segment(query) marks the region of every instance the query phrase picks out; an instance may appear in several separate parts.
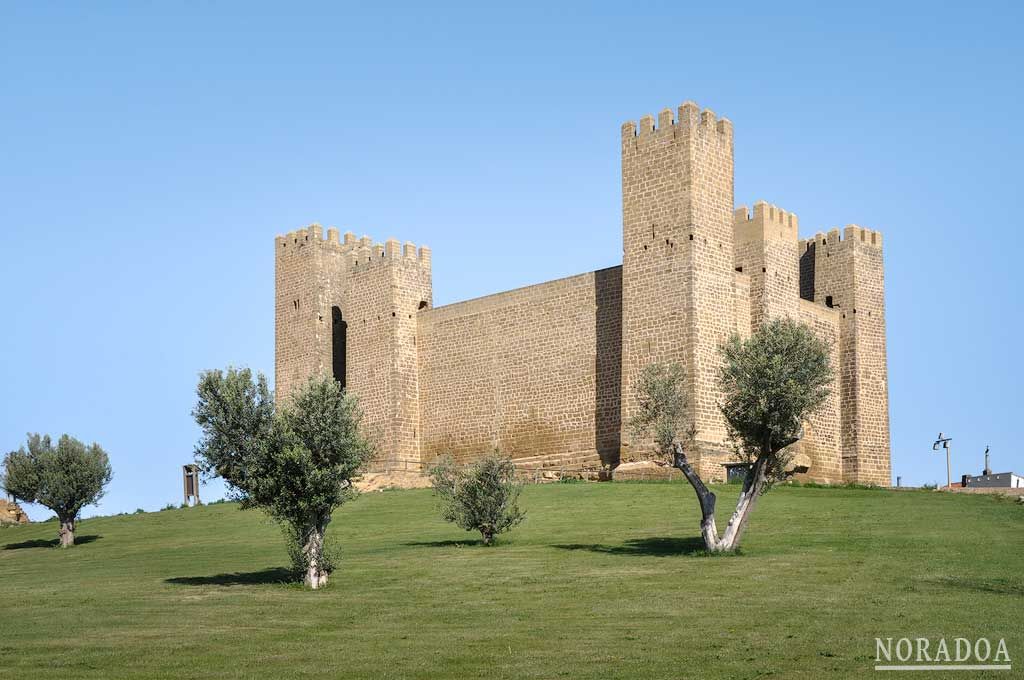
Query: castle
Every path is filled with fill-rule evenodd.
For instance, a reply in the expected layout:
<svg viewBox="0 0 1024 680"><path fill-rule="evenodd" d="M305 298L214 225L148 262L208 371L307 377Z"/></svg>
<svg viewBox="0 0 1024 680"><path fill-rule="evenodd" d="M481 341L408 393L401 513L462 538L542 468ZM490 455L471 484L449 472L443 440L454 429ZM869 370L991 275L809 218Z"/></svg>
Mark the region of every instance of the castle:
<svg viewBox="0 0 1024 680"><path fill-rule="evenodd" d="M717 403L718 347L732 334L748 335L768 318L789 317L807 324L830 345L835 378L830 400L805 425L805 438L793 447L811 464L803 476L812 481L891 485L882 242L881 233L852 225L799 240L797 215L763 202L734 210L732 122L690 102L621 126L623 256L622 265L440 307L432 306L431 250L390 239L381 244L330 228L325 239L318 224L275 239L276 392L282 399L314 373L329 372L361 400L365 425L379 441L378 470L420 470L445 452L463 462L497 447L524 467L548 464L571 470L592 470L645 456L645 443L632 441L627 424L637 405L633 387L642 367L654 361L677 361L687 369L688 406L698 434L691 460L704 480L724 479L724 463L735 459Z"/></svg>

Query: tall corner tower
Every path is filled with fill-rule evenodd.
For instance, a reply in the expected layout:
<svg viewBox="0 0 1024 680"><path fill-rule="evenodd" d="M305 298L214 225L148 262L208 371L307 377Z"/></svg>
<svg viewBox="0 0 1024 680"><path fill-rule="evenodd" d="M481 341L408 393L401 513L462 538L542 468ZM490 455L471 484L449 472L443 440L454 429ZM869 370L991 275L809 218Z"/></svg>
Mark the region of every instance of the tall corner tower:
<svg viewBox="0 0 1024 680"><path fill-rule="evenodd" d="M840 386L841 438L843 477L846 482L891 486L890 443L882 233L850 224L842 231L834 229L825 234L819 233L805 244L800 260L801 296L838 311L840 340L838 373Z"/></svg>
<svg viewBox="0 0 1024 680"><path fill-rule="evenodd" d="M636 411L635 383L643 367L654 362L679 362L687 370L688 407L697 431L698 452L695 461L699 473L706 478L722 476L718 462L731 454L725 447L726 427L716 404L716 382L720 359L718 348L735 329L733 247L733 132L731 122L688 101L674 113L666 108L656 120L650 115L622 125L623 269L622 431L624 459L642 456L650 442L630 442L628 423Z"/></svg>
<svg viewBox="0 0 1024 680"><path fill-rule="evenodd" d="M275 393L282 400L313 375L332 375L348 391L358 397L364 415L363 428L378 446L375 469L419 469L419 402L416 312L432 305L430 249L391 239L384 244L373 244L369 237L358 238L347 232L340 241L337 229L329 229L325 240L319 224L275 239Z"/></svg>

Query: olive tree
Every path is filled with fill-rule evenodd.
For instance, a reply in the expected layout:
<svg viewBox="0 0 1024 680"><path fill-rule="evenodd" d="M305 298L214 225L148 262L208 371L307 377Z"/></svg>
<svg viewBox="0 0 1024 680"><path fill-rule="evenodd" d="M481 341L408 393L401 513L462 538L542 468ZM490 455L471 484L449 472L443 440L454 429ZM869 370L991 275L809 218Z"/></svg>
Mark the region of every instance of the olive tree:
<svg viewBox="0 0 1024 680"><path fill-rule="evenodd" d="M803 436L802 424L828 397L833 375L827 347L807 326L788 319L768 321L746 341L734 335L721 349L723 362L718 381L722 394L720 408L739 457L749 465L735 509L724 532L719 534L715 518L716 495L710 491L688 461L687 452L698 434L692 424L685 430L684 372L676 365L652 365L645 368L637 385L639 409L632 422L635 432L653 431L659 448L684 475L696 492L701 508L701 531L707 550L713 552L733 551L737 548L758 498L783 477L789 457L785 450Z"/></svg>
<svg viewBox="0 0 1024 680"><path fill-rule="evenodd" d="M45 506L56 514L59 522L59 545L64 548L74 545L74 533L78 516L84 507L98 502L112 478L112 471L107 453L96 443L87 446L82 442L66 434L62 435L54 447L50 435L28 434L27 445L7 454L4 460L2 482L3 488L16 499Z"/></svg>
<svg viewBox="0 0 1024 680"><path fill-rule="evenodd" d="M196 448L196 459L205 474L223 478L243 509L260 508L283 525L290 539L289 551L295 568L313 590L327 583L333 565L324 550L325 533L333 511L356 494L352 480L373 455L373 445L360 431L361 411L355 398L347 393L331 377L313 377L285 403L275 403L262 373L254 379L250 370L229 368L226 372L213 370L202 373L197 389L198 401L192 413L204 434Z"/></svg>
<svg viewBox="0 0 1024 680"><path fill-rule="evenodd" d="M493 545L496 535L509 530L524 519L525 513L521 512L517 504L523 484L516 479L514 463L496 451L465 467L458 467L450 456L442 456L430 470L435 491L441 502L441 512L444 519L468 531L479 531L485 546Z"/></svg>

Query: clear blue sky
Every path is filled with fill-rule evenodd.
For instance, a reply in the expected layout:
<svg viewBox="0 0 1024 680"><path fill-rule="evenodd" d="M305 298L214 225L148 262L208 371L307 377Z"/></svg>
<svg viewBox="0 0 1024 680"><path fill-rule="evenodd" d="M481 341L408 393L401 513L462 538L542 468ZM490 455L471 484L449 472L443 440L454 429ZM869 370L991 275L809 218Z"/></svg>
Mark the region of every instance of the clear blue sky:
<svg viewBox="0 0 1024 680"><path fill-rule="evenodd" d="M961 7L852 3L841 8L773 3L769 11L730 3L581 4L468 3L462 6L386 3L260 6L255 3L25 3L0 5L0 289L2 293L0 451L19 447L28 431L67 433L102 444L111 454L116 476L104 501L86 514L152 509L181 500L180 465L190 461L197 432L190 415L198 371L234 363L273 373L273 236L315 221L383 239L391 235L433 247L435 305L620 263L619 125L690 98L735 122L737 203L765 199L800 215L803 235L853 222L885 232L893 471L909 484L945 480L945 460L929 449L940 428L954 437L955 473L981 470L984 445L992 445L995 469L1024 472L1020 424L1020 211L1024 55L1019 4L968 3Z"/></svg>

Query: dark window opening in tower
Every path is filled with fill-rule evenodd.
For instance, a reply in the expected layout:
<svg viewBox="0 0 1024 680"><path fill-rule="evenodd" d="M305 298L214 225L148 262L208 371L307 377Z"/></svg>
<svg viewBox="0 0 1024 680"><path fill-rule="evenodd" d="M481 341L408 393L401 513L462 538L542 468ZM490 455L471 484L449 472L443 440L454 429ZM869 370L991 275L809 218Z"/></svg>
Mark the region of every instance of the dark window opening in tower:
<svg viewBox="0 0 1024 680"><path fill-rule="evenodd" d="M833 308L834 306L833 300L833 296L826 296L825 303L825 305L829 308Z"/></svg>
<svg viewBox="0 0 1024 680"><path fill-rule="evenodd" d="M334 379L340 383L342 389L346 389L346 378L347 324L343 319L341 309L335 305L332 309L332 371Z"/></svg>

